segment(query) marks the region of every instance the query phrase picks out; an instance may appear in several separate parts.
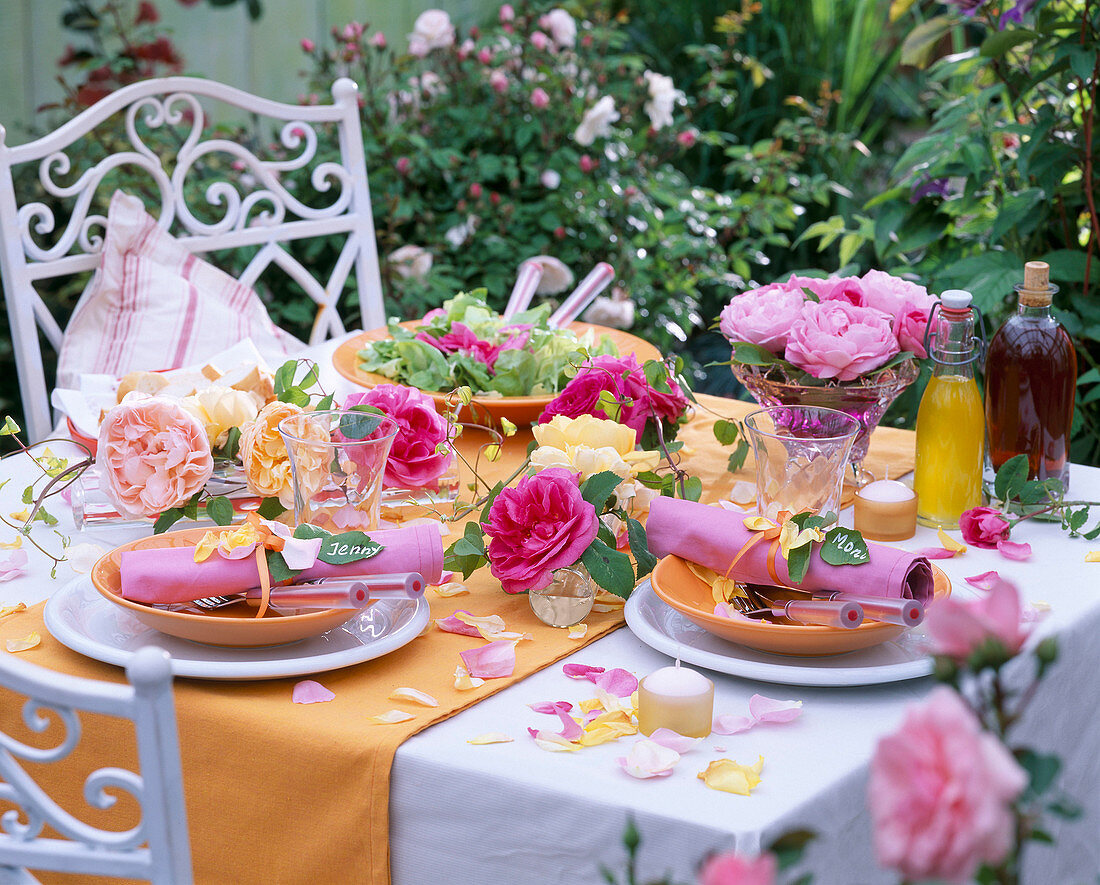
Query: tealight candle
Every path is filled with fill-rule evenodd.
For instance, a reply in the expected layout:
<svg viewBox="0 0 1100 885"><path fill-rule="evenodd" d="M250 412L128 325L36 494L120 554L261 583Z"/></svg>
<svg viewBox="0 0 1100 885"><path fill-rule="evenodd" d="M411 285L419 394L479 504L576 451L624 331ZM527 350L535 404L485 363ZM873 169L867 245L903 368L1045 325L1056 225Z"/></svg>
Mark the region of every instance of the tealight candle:
<svg viewBox="0 0 1100 885"><path fill-rule="evenodd" d="M855 497L854 526L865 538L881 541L897 541L912 538L916 530L917 496L913 489L895 480L884 479L870 482L858 489Z"/></svg>
<svg viewBox="0 0 1100 885"><path fill-rule="evenodd" d="M709 736L712 727L714 686L713 682L698 672L680 666L678 660L676 666L665 667L646 676L639 684L637 714L639 731L648 737L658 728L664 727L685 736L699 738Z"/></svg>

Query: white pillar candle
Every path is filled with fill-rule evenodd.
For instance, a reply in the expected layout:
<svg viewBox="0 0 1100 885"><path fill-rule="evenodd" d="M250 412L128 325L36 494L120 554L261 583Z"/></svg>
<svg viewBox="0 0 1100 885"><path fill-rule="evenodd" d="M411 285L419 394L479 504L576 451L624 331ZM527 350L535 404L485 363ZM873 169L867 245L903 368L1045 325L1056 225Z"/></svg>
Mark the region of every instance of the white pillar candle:
<svg viewBox="0 0 1100 885"><path fill-rule="evenodd" d="M903 483L895 480L884 479L870 482L859 489L858 494L866 500L880 502L904 502L915 498L915 492Z"/></svg>
<svg viewBox="0 0 1100 885"><path fill-rule="evenodd" d="M915 491L897 480L884 479L871 482L860 488L856 494L854 509L854 528L867 538L879 541L899 541L913 537L916 530L917 497Z"/></svg>
<svg viewBox="0 0 1100 885"><path fill-rule="evenodd" d="M638 725L640 733L649 736L658 728L664 727L688 737L707 737L712 727L714 685L712 681L696 671L676 665L652 672L641 681L638 691Z"/></svg>

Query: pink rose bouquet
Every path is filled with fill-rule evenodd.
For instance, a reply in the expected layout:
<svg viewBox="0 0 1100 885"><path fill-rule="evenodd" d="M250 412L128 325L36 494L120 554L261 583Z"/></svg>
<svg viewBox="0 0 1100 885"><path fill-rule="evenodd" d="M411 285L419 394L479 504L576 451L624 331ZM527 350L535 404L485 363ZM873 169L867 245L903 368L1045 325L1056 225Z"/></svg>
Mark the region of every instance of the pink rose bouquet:
<svg viewBox="0 0 1100 885"><path fill-rule="evenodd" d="M583 498L578 482L578 475L561 468L551 468L521 479L516 486L503 489L490 507L487 519L482 528L491 539L486 550L491 572L500 581L505 592L518 593L533 589L538 590L550 584L555 569L574 564L596 538L599 522L595 507Z"/></svg>
<svg viewBox="0 0 1100 885"><path fill-rule="evenodd" d="M941 879L952 883L971 881L981 864L1000 864L1013 847L1015 820L1012 804L1027 784L1029 778L1003 744L987 732L956 692L942 685L933 690L924 704L910 709L898 731L880 741L872 761L868 793L876 855L881 865L901 872L908 880Z"/></svg>
<svg viewBox="0 0 1100 885"><path fill-rule="evenodd" d="M203 425L176 401L162 397L144 397L125 400L108 412L101 424L97 445L96 465L106 493L124 515L132 517L149 517L185 503L205 486L213 471L213 460L207 435Z"/></svg>
<svg viewBox="0 0 1100 885"><path fill-rule="evenodd" d="M394 420L398 429L389 454L384 477L384 485L389 487L424 488L432 486L450 467L454 460L454 453L447 447L440 451L440 446L448 442L450 431L449 421L438 412L434 399L415 389L401 385L383 384L366 391L350 394L344 402L343 408L348 409L357 405L373 406Z"/></svg>
<svg viewBox="0 0 1100 885"><path fill-rule="evenodd" d="M673 438L678 425L685 417L688 401L680 385L662 365L653 361L646 365L660 367L652 384L644 366L639 365L634 354L624 357L596 356L582 366L557 397L549 403L539 419L539 423L546 423L558 415L574 418L587 414L599 418L615 420L634 429L638 442L642 441L647 428L654 430L657 423L661 424L668 438ZM616 405L608 403L606 393Z"/></svg>

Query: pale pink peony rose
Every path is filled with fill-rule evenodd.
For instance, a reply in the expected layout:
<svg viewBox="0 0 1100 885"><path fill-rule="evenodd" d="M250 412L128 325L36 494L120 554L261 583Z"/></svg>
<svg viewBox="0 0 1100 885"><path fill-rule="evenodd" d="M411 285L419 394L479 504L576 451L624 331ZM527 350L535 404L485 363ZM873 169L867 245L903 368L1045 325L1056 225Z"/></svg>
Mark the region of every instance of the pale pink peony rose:
<svg viewBox="0 0 1100 885"><path fill-rule="evenodd" d="M578 484L579 475L561 468L552 468L520 479L516 486L503 489L492 504L483 530L491 539L486 549L491 572L500 581L505 592L512 593L542 589L551 583L553 570L576 563L597 535L599 522L594 506L583 499Z"/></svg>
<svg viewBox="0 0 1100 885"><path fill-rule="evenodd" d="M381 384L367 391L350 394L342 407L348 409L356 405L369 405L378 409L397 423L397 434L393 441L385 469L384 484L391 487L422 488L434 486L436 480L446 472L454 460L454 455L449 451L439 452L436 447L448 439L449 425L446 419L438 413L434 400L418 390L401 385Z"/></svg>
<svg viewBox="0 0 1100 885"><path fill-rule="evenodd" d="M1017 587L997 577L988 592L977 599L965 601L951 597L939 601L929 608L925 623L925 628L933 653L947 656L961 663L965 661L973 651L990 639L998 641L1010 656L1018 653L1029 636L1031 627L1024 622L1022 605Z"/></svg>
<svg viewBox="0 0 1100 885"><path fill-rule="evenodd" d="M830 277L823 280L816 280L810 287L819 297L821 301L843 301L857 307L869 307L860 279L853 277Z"/></svg>
<svg viewBox="0 0 1100 885"><path fill-rule="evenodd" d="M731 343L746 342L758 345L778 355L782 355L787 345L791 329L801 314L806 299L800 288L783 283L777 283L750 290L735 296L720 314L720 331Z"/></svg>
<svg viewBox="0 0 1100 885"><path fill-rule="evenodd" d="M934 689L924 704L910 708L899 730L879 741L872 762L868 796L873 825L873 839L878 863L914 880L937 879L960 883L971 880L981 863L998 864L1012 847L1014 823L1011 805L1027 784L1027 775L996 737L984 731L972 712L954 691L942 685Z"/></svg>
<svg viewBox="0 0 1100 885"><path fill-rule="evenodd" d="M531 103L534 108L541 110L549 106L550 102L549 96L543 88L537 87L531 92Z"/></svg>
<svg viewBox="0 0 1100 885"><path fill-rule="evenodd" d="M501 70L496 69L491 72L489 79L489 83L492 89L499 94L503 94L507 91L509 83L507 75Z"/></svg>
<svg viewBox="0 0 1100 885"><path fill-rule="evenodd" d="M170 398L130 395L108 412L101 424L98 438L96 464L105 492L122 514L132 517L151 517L173 507L182 505L204 486L212 474L213 464L209 441L202 423Z"/></svg>
<svg viewBox="0 0 1100 885"><path fill-rule="evenodd" d="M511 4L504 4L500 7L499 14L499 21L503 23L513 21L515 18L515 11Z"/></svg>
<svg viewBox="0 0 1100 885"><path fill-rule="evenodd" d="M445 11L437 9L430 9L420 14L414 22L413 33L409 35L409 51L413 56L424 57L434 49L445 48L453 45L455 38L455 29L448 15Z"/></svg>
<svg viewBox="0 0 1100 885"><path fill-rule="evenodd" d="M937 300L922 286L878 270L870 270L860 280L867 305L882 311L891 318L893 330L902 350L910 351L920 358L928 357L924 345L924 337L930 311Z"/></svg>
<svg viewBox="0 0 1100 885"><path fill-rule="evenodd" d="M563 48L573 47L576 41L577 29L576 23L572 16L564 9L557 8L539 18L539 26L549 33L557 46Z"/></svg>
<svg viewBox="0 0 1100 885"><path fill-rule="evenodd" d="M755 857L748 857L731 851L713 856L706 860L700 872L698 881L699 885L774 885L777 869L775 855L766 854Z"/></svg>
<svg viewBox="0 0 1100 885"><path fill-rule="evenodd" d="M541 51L545 51L551 44L551 39L544 33L540 31L533 31L530 37L530 40L535 49Z"/></svg>
<svg viewBox="0 0 1100 885"><path fill-rule="evenodd" d="M850 381L883 365L901 350L887 319L875 309L857 307L843 300L816 302L808 301L803 307L801 316L792 327L784 356L788 361L818 378Z"/></svg>
<svg viewBox="0 0 1100 885"><path fill-rule="evenodd" d="M1010 524L1000 511L992 507L980 506L963 512L960 518L960 528L964 542L970 545L987 549L997 549L998 542L1009 539Z"/></svg>

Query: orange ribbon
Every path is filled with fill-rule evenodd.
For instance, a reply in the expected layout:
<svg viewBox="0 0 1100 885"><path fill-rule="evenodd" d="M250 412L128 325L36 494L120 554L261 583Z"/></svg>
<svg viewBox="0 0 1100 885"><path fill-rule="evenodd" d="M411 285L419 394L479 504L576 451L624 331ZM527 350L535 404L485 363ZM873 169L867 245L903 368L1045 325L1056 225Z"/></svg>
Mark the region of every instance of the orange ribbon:
<svg viewBox="0 0 1100 885"><path fill-rule="evenodd" d="M777 514L778 522L772 520L765 517L750 517L744 521L747 528L756 534L745 543L732 560L725 574L727 580L736 565L755 545L769 539L771 543L766 560L769 575L775 586L790 586L781 580L777 572L775 560L780 548L780 536L784 525L794 515L788 511L781 511ZM762 523L761 527L749 523Z"/></svg>

